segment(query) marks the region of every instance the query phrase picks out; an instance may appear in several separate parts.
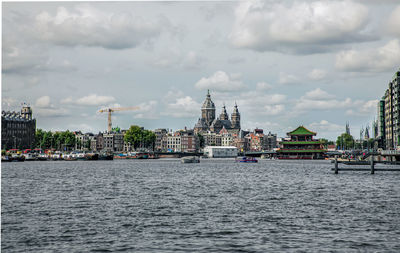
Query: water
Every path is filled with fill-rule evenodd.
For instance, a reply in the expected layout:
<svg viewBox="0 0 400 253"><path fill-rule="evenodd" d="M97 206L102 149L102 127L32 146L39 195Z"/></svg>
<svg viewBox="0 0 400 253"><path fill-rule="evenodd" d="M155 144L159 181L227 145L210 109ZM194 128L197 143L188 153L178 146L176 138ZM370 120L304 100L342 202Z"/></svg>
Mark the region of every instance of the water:
<svg viewBox="0 0 400 253"><path fill-rule="evenodd" d="M333 165L325 161L270 161L262 160L257 164L241 164L229 159L203 159L200 164L181 164L179 160L152 160L98 161L71 161L2 163L2 241L1 246L2 252L226 252L366 252L400 252L400 172L377 172L374 176L367 172L340 172L336 176L330 169Z"/></svg>

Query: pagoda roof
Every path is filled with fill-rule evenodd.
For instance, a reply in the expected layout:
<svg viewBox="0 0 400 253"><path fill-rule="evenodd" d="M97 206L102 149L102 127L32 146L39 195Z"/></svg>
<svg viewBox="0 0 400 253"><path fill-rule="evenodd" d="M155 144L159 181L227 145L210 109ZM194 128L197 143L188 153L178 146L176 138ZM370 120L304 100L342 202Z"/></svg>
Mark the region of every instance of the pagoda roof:
<svg viewBox="0 0 400 253"><path fill-rule="evenodd" d="M312 135L314 136L318 133L313 132L309 130L303 126L300 126L298 127L294 130L290 132L287 133L288 136L297 135Z"/></svg>

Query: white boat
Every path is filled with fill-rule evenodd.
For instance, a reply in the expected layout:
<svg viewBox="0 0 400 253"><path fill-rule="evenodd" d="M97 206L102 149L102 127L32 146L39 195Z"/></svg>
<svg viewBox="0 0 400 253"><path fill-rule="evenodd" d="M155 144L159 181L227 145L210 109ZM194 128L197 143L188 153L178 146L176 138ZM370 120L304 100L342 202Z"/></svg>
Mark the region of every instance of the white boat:
<svg viewBox="0 0 400 253"><path fill-rule="evenodd" d="M37 159L41 161L45 161L49 159L48 155L45 153L39 153L37 157Z"/></svg>
<svg viewBox="0 0 400 253"><path fill-rule="evenodd" d="M70 154L72 153L68 154L64 154L63 156L64 160L69 161L75 161L78 159L73 155L75 154Z"/></svg>
<svg viewBox="0 0 400 253"><path fill-rule="evenodd" d="M37 160L36 155L37 154L30 153L26 153L22 155L25 157L25 161L33 161Z"/></svg>
<svg viewBox="0 0 400 253"><path fill-rule="evenodd" d="M184 163L200 163L200 161L199 157L195 156L187 156L189 157L185 157L181 158L181 162Z"/></svg>

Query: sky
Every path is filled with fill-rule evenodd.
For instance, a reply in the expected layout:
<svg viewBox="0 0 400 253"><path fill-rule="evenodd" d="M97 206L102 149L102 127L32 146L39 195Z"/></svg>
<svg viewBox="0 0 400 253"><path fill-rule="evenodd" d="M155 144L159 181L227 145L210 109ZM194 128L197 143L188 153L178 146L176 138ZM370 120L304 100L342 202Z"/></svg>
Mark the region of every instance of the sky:
<svg viewBox="0 0 400 253"><path fill-rule="evenodd" d="M218 116L224 104L230 116L236 103L240 112L242 129L261 128L282 137L301 124L318 133L317 137L333 140L345 130L345 123L349 122L352 135L359 137L360 128L371 124L376 117L377 103L384 93L395 72L400 69L400 4L399 0L291 1L272 1L146 2L2 2L2 110L20 110L23 101L31 106L39 128L52 131L63 130L90 132L96 133L107 129L107 115L97 112L103 108L139 106L139 110L115 112L112 118L114 125L126 130L132 125L140 125L147 129L166 128L174 130L193 127L201 114L201 106L209 89Z"/></svg>

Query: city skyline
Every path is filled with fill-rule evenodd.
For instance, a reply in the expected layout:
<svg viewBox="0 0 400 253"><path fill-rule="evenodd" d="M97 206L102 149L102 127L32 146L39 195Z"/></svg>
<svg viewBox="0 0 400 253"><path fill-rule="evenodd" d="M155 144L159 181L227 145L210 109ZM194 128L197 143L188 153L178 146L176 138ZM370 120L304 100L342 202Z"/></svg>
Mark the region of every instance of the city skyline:
<svg viewBox="0 0 400 253"><path fill-rule="evenodd" d="M22 102L30 103L39 128L47 130L81 130L85 132L96 132L107 130L107 115L96 113L99 109L106 107L140 106L141 110L115 113L112 124L127 130L130 125L140 125L148 129L165 128L173 129L192 128L200 116L200 109L208 88L219 113L224 103L230 115L236 101L240 111L242 129L262 128L283 137L298 126L303 125L318 133L317 138L327 138L332 140L345 131L346 122L350 123L352 136L357 137L360 128L369 124L376 118L377 105L393 75L400 68L400 6L397 1L301 1L231 2L94 2L3 3L2 110L19 110Z"/></svg>

